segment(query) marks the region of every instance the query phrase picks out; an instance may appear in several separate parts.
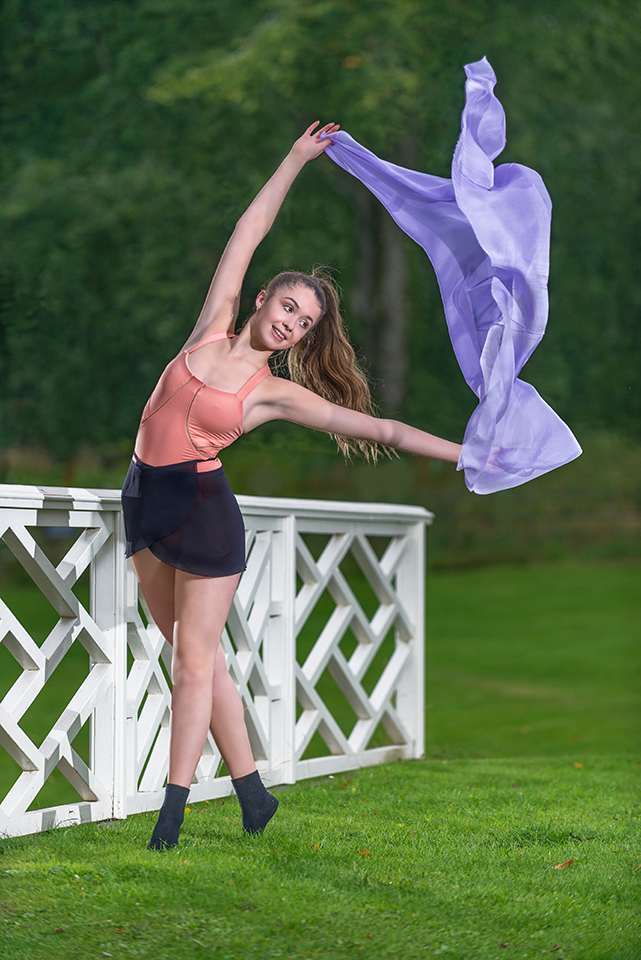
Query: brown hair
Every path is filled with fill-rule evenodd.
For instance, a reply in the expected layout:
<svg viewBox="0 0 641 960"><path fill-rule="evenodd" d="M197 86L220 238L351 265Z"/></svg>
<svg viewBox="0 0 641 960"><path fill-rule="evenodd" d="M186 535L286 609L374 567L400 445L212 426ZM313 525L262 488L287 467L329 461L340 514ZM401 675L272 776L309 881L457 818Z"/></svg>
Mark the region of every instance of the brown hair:
<svg viewBox="0 0 641 960"><path fill-rule="evenodd" d="M317 322L303 338L286 352L286 363L290 379L331 402L372 416L376 413L366 375L359 364L349 339L345 323L340 311L340 293L333 280L316 269L311 275L292 271L279 273L264 288L267 300L283 287L305 286L314 292L322 312ZM376 462L381 452L388 456L396 452L375 442L332 435L342 453L348 458L354 453L362 454L367 460Z"/></svg>

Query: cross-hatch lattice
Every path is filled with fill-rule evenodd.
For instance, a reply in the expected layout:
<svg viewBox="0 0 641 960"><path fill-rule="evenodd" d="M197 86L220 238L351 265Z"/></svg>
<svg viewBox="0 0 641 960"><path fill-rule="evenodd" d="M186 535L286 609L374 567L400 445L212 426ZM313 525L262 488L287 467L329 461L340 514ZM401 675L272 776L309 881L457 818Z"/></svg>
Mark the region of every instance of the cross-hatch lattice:
<svg viewBox="0 0 641 960"><path fill-rule="evenodd" d="M240 692L253 750L263 778L271 785L403 757L423 755L423 711L424 527L432 517L422 508L239 497L246 527L247 563L221 640L231 675ZM0 533L7 556L15 558L57 613L58 620L40 646L5 600L0 600L0 643L21 670L0 703L0 828L12 836L67 823L118 817L159 807L167 774L171 694L171 650L139 596L135 576L124 560L123 532L117 492L0 486ZM25 731L20 721L65 664L64 657L78 643L89 653L89 670L39 746ZM231 790L216 743L209 734L192 786L192 801L222 796ZM76 801L43 809L30 809L53 771L61 772L78 796ZM73 543L55 567L29 528L68 527ZM324 681L330 675L353 718L345 732ZM88 567L91 573L91 599L88 611L73 590ZM90 727L89 763L73 748L74 739L88 722ZM321 534L326 542L315 560L308 538ZM364 585L373 601L368 615L358 597ZM2 752L18 764L21 772L11 781L12 762L2 764ZM329 601L333 609L321 624L318 610ZM375 732L383 730L386 743L372 747ZM297 644L306 650L298 661ZM371 544L378 537L379 556Z"/></svg>

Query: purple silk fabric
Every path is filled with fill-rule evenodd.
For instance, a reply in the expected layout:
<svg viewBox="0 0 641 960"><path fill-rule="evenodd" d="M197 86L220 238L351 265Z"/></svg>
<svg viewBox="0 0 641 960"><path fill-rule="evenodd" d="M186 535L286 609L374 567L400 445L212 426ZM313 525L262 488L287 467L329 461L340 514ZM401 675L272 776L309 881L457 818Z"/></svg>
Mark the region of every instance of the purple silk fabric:
<svg viewBox="0 0 641 960"><path fill-rule="evenodd" d="M399 226L426 251L437 274L452 344L463 375L480 401L467 425L458 469L463 469L469 490L485 494L513 487L573 460L582 451L571 431L530 384L518 379L518 374L544 334L548 310L547 289L551 208L550 198L539 174L519 164L492 165L505 146L505 118L503 108L493 92L496 77L486 58L465 67L467 77L461 134L452 162L452 180L413 171L382 160L341 131L331 136L334 144L326 151L332 160L362 181L386 208Z"/></svg>

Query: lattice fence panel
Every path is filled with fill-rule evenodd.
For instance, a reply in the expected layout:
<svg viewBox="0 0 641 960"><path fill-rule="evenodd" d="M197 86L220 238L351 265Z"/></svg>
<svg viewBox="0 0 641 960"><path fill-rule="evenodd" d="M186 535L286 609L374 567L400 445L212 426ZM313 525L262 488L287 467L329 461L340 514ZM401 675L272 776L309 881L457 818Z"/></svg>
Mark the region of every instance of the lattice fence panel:
<svg viewBox="0 0 641 960"><path fill-rule="evenodd" d="M247 724L257 764L268 786L395 759L423 755L423 530L431 515L420 508L240 497L247 533L247 561L222 640L228 667L243 699ZM4 600L0 600L0 640L15 675L0 704L0 745L20 770L0 804L0 831L14 836L63 824L118 817L160 806L167 774L171 693L171 650L139 598L135 575L124 559L124 534L118 492L0 486L0 538L51 606L55 623L40 645ZM88 670L40 744L27 734L24 721L49 683L55 684L66 655L81 646L87 652ZM190 797L196 802L230 792L230 777L222 775L220 754L210 735L196 771ZM54 566L30 531L31 527L65 527L78 534L65 556ZM31 809L54 769L75 789L79 801L42 809ZM89 568L91 585L89 610L78 597L78 580ZM85 762L74 745L81 731L89 729L89 761ZM313 553L308 538L321 536L324 545ZM305 654L297 661L297 643L305 645ZM326 693L333 684L334 700Z"/></svg>
<svg viewBox="0 0 641 960"><path fill-rule="evenodd" d="M410 592L400 593L397 584L400 574L406 574L413 565L415 575L422 566L421 540L414 529L390 537L380 560L365 533L351 529L332 535L316 560L300 531L296 539L296 565L300 586L295 599L295 620L297 637L303 631L323 596L330 596L334 606L310 651L296 667L296 693L300 713L295 726L295 755L299 777L380 762L381 757L414 756L422 754L422 739L414 713L397 709L398 689L408 682L408 670L422 668L422 614L422 604ZM354 718L349 731L345 731L337 720L335 704L329 704L318 688L327 672L341 692ZM363 579L375 601L375 610L368 616L354 589L357 579ZM351 585L341 567L349 556L357 572ZM385 731L387 744L371 748L370 741L381 727ZM394 647L383 663L376 661L391 633ZM348 631L356 643L348 656L341 645ZM324 756L308 756L318 750L318 734L325 746ZM367 675L371 686L372 668L376 667L373 688L368 692L363 681Z"/></svg>
<svg viewBox="0 0 641 960"><path fill-rule="evenodd" d="M74 740L100 704L111 699L114 684L113 667L114 637L101 628L72 590L79 578L112 537L115 514L97 513L93 517L56 516L56 523L79 535L62 560L54 567L27 527L39 525L37 515L2 511L0 515L0 535L4 543L54 609L59 618L41 645L37 643L6 603L0 599L0 640L22 669L0 703L0 742L22 770L0 804L0 831L10 834L33 832L63 823L100 819L113 815L111 755L104 757L101 764L86 764L74 747ZM91 668L40 744L35 743L21 725L24 716L37 702L47 683L54 683L64 658L74 644L81 644L90 656ZM50 776L57 768L79 796L79 801L44 809L29 809ZM91 526L79 532L73 528L90 520Z"/></svg>

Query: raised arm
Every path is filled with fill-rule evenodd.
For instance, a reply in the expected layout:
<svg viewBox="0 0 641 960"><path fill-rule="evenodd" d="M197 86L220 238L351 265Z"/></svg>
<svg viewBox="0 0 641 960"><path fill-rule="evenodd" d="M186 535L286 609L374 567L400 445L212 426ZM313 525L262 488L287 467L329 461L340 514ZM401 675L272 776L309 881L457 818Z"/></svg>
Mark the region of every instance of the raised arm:
<svg viewBox="0 0 641 960"><path fill-rule="evenodd" d="M288 191L299 172L306 163L322 154L331 141L320 141L320 134L334 132L339 129L338 125L329 123L320 129L316 120L295 143L274 174L257 195L238 222L218 264L200 315L187 343L191 344L213 333L233 331L238 312L241 287L254 251L269 231Z"/></svg>
<svg viewBox="0 0 641 960"><path fill-rule="evenodd" d="M457 463L461 452L461 445L438 437L399 421L379 418L331 403L306 388L287 380L275 377L266 379L262 385L260 402L245 416L245 433L267 420L282 419L336 435L373 441L402 451Z"/></svg>

